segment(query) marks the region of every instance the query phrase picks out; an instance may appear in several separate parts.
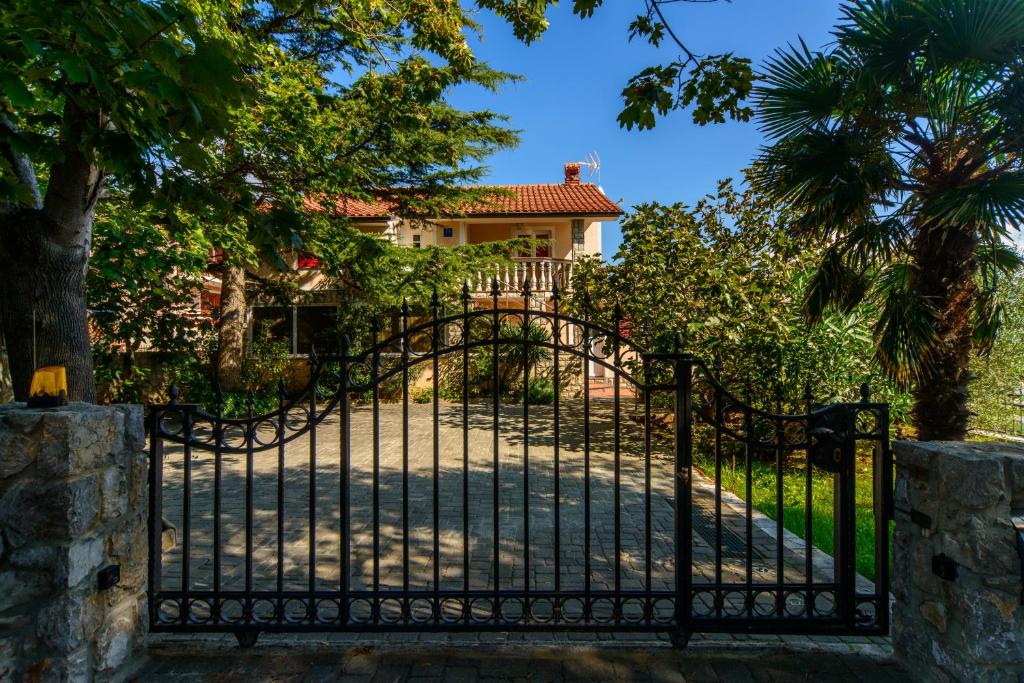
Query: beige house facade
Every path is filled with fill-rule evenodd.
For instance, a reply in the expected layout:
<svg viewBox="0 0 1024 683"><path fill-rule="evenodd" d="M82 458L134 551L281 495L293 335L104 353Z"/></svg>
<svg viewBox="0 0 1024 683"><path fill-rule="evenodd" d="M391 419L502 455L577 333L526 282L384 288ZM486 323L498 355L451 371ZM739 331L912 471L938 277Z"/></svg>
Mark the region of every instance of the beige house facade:
<svg viewBox="0 0 1024 683"><path fill-rule="evenodd" d="M411 221L390 213L386 204L347 199L337 200L332 209L352 222L358 229L409 249L433 247L447 248L527 237L537 240L533 248L512 258L512 262L473 274L469 283L471 294L483 304L489 298L493 280L497 278L502 291L512 299L529 280L534 306L547 306L555 286L564 291L570 288L574 263L582 257L600 255L602 248L601 237L603 222L617 221L623 212L597 185L580 182L580 163L565 164L562 183L509 185L498 186L506 192L485 205L470 208L457 217L440 217L426 221ZM275 337L290 338L292 353L297 356L308 355L318 329L326 326L340 301L331 287L331 279L319 270L319 260L309 255L293 255L291 264L296 283L311 296L290 307L254 301L248 316L250 336L258 326L269 324Z"/></svg>

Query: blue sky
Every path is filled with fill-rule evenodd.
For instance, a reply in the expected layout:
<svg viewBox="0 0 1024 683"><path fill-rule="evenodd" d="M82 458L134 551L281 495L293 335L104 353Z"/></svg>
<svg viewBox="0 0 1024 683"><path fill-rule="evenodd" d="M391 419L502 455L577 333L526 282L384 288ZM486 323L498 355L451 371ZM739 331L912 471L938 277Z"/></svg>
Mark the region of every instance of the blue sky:
<svg viewBox="0 0 1024 683"><path fill-rule="evenodd" d="M488 109L511 116L511 125L523 133L519 148L492 156L486 183L561 182L563 162L583 160L590 151L598 151L602 162L600 182L607 194L625 208L648 201L692 203L715 188L719 178L736 177L754 156L763 140L754 123L731 123L701 127L692 123L689 112L676 112L661 120L654 131L625 131L615 122L621 107L620 91L628 78L646 66L671 60L678 53L666 44L659 50L640 42L628 43L627 26L642 4L639 0L608 0L592 19L582 21L571 13L570 0L550 13L551 27L539 42L527 47L515 40L506 24L483 11L476 18L484 25L484 40L473 43L478 55L495 68L523 75L525 81L505 86L498 94L467 88L454 92L453 103L461 108ZM813 48L825 45L840 13L838 0L734 0L730 3L678 4L666 8L672 25L693 51L701 53L732 51L752 59L756 66L775 49L801 37ZM621 241L617 224L607 223L603 236L604 257L611 258Z"/></svg>

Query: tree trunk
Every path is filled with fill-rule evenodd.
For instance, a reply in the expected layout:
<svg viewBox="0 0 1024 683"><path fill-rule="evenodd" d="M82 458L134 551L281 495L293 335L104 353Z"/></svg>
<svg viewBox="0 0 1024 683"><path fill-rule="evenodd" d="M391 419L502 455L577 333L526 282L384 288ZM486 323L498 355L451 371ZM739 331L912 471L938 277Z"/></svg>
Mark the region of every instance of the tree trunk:
<svg viewBox="0 0 1024 683"><path fill-rule="evenodd" d="M915 245L916 287L934 307L936 339L934 348L928 357L929 363L915 390L914 416L920 440L962 440L966 437L969 417L968 399L971 376L969 363L973 340L975 306L978 294L975 279L977 269L976 250L978 241L975 232L968 228L950 228L942 230L921 231Z"/></svg>
<svg viewBox="0 0 1024 683"><path fill-rule="evenodd" d="M246 319L245 268L224 263L222 271L220 319L218 333L217 378L222 389L226 391L235 390L241 386L241 377Z"/></svg>
<svg viewBox="0 0 1024 683"><path fill-rule="evenodd" d="M96 398L86 309L85 280L88 262L88 246L81 243L59 243L49 237L61 234L64 227L51 221L43 210L27 208L3 214L0 218L0 275L3 285L0 295L0 319L5 339L15 399L26 399L34 368L48 365L61 365L67 369L69 399L93 402Z"/></svg>

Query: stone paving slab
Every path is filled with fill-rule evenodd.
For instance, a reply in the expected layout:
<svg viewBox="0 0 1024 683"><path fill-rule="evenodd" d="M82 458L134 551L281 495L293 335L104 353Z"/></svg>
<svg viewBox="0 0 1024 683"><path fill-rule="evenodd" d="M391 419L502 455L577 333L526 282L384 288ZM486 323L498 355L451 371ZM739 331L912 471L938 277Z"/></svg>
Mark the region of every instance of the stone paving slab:
<svg viewBox="0 0 1024 683"><path fill-rule="evenodd" d="M372 682L419 681L471 682L486 681L560 682L565 681L650 681L663 682L708 681L712 682L865 681L880 683L911 680L893 659L890 647L873 643L848 644L839 639L753 639L746 642L697 639L684 651L642 642L633 645L584 642L577 644L526 645L520 644L457 646L445 643L394 645L376 643L345 645L334 640L305 639L298 647L277 642L242 651L223 642L193 640L186 643L166 641L151 645L149 659L139 673L138 680L155 682L206 681L252 683L259 681L307 683L354 681Z"/></svg>

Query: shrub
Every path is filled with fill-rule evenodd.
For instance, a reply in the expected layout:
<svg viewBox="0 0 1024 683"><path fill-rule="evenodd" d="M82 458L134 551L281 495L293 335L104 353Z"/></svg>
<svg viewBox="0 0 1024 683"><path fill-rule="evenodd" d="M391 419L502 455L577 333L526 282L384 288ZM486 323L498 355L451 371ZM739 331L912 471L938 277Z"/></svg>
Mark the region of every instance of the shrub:
<svg viewBox="0 0 1024 683"><path fill-rule="evenodd" d="M555 388L551 380L544 377L531 378L527 393L527 400L529 404L548 405L554 403L555 392Z"/></svg>

